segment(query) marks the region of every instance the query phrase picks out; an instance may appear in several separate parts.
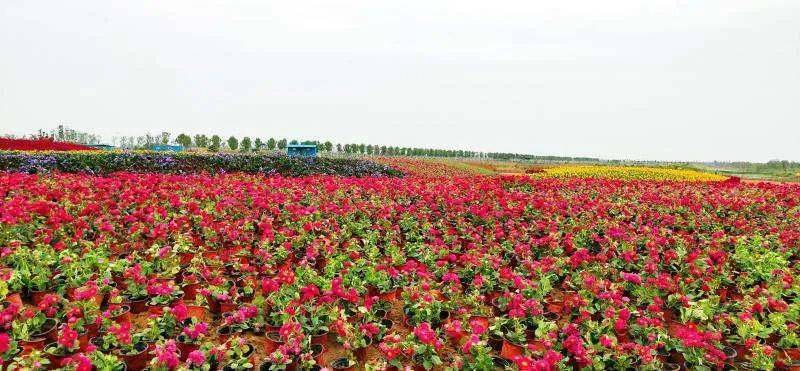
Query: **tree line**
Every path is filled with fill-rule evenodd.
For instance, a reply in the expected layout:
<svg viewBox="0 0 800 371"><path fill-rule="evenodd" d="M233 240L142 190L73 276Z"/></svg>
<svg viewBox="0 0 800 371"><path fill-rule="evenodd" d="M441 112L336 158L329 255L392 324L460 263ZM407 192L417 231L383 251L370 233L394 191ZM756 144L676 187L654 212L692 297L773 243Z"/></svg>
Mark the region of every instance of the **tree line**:
<svg viewBox="0 0 800 371"><path fill-rule="evenodd" d="M116 136L112 138L114 145L124 149L149 149L156 145L176 144L188 149L204 149L212 152L225 151L253 152L266 151L284 151L289 144L306 144L316 145L319 152L353 155L398 156L473 158L508 160L525 160L559 162L586 162L601 161L597 158L556 156L543 156L514 153L491 152L395 146L359 143L334 143L330 141L307 140L301 141L282 138L263 138L245 136L240 139L234 136L226 138L216 135L197 134L193 135L181 133L173 138L170 132L164 131L158 134L147 133L139 136ZM60 124L55 130L39 130L38 137L49 137L55 140L72 142L89 145L101 144L101 136L77 131Z"/></svg>

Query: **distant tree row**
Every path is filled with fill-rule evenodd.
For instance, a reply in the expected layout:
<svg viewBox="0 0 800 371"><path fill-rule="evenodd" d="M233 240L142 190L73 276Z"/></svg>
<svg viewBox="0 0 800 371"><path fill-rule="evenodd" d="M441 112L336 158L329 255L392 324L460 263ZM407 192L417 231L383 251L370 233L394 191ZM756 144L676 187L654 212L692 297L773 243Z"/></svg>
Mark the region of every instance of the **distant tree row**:
<svg viewBox="0 0 800 371"><path fill-rule="evenodd" d="M267 150L283 150L290 144L306 144L316 145L319 152L384 156L417 156L440 157L486 157L483 153L474 151L419 148L392 146L358 143L347 144L339 143L335 144L330 141L304 141L270 138L263 142L260 138L252 139L246 136L240 140L231 135L226 142L228 150L245 152ZM206 148L212 151L220 150L220 138L216 135L211 137L210 142L206 135L196 135L192 136L181 133L175 139L175 143L188 148Z"/></svg>
<svg viewBox="0 0 800 371"><path fill-rule="evenodd" d="M602 161L597 158L585 157L548 156L534 155L510 153L501 153L492 152L486 153L486 157L493 159L504 160L528 160L533 161L556 162L597 162Z"/></svg>
<svg viewBox="0 0 800 371"><path fill-rule="evenodd" d="M600 159L585 157L541 156L523 154L491 152L489 153L465 150L457 150L392 146L358 143L333 143L329 141L304 141L270 138L266 139L246 137L239 138L231 136L224 140L221 136L200 134L190 135L183 133L179 134L173 138L171 133L165 131L158 134L147 133L139 136L121 136L113 137L113 144L125 149L146 149L158 144L176 144L188 148L200 148L215 152L223 150L244 152L273 151L282 151L290 144L315 144L320 152L359 155L390 156L448 157L469 158L483 158L503 160L526 160L560 162L594 162ZM59 125L56 129L48 131L39 130L39 136L49 136L56 140L74 142L85 144L98 144L102 141L100 136L81 132Z"/></svg>

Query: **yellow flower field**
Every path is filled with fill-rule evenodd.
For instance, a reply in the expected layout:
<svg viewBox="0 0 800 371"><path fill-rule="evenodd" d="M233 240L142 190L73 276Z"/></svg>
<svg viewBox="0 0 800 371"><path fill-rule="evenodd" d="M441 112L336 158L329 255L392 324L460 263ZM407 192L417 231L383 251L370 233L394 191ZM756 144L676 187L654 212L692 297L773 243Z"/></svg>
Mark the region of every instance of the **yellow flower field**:
<svg viewBox="0 0 800 371"><path fill-rule="evenodd" d="M630 180L669 180L692 181L721 181L726 179L725 176L688 169L678 169L658 167L630 166L574 165L563 165L544 168L544 172L533 176L540 177L562 178L566 177L599 178Z"/></svg>

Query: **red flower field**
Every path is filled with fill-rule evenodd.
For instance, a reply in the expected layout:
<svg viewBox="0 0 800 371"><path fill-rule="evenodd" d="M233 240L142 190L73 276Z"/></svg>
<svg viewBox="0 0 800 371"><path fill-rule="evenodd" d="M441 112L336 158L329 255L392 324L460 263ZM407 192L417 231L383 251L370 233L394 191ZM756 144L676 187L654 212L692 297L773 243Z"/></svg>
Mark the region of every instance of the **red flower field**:
<svg viewBox="0 0 800 371"><path fill-rule="evenodd" d="M12 369L47 368L127 370L290 369L517 369L521 370L594 369L757 369L790 368L800 353L798 258L800 243L800 189L799 185L555 179L520 177L349 178L333 176L290 178L238 174L202 175L115 174L104 177L73 174L32 175L9 173L0 175L0 297L0 355Z"/></svg>
<svg viewBox="0 0 800 371"><path fill-rule="evenodd" d="M94 150L94 148L80 144L65 142L57 142L51 139L14 139L0 138L0 150L17 151L73 151Z"/></svg>

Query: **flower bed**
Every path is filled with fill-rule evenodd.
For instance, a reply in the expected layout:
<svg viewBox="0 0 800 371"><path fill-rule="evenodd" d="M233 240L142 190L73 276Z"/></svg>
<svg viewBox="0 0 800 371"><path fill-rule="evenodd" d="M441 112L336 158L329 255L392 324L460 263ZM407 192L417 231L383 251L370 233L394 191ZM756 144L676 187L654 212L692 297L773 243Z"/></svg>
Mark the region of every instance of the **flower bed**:
<svg viewBox="0 0 800 371"><path fill-rule="evenodd" d="M662 180L685 181L721 181L727 178L726 176L703 172L691 169L680 169L661 167L633 166L580 165L557 165L559 166L545 167L536 176L555 178L596 178L611 179L634 180Z"/></svg>
<svg viewBox="0 0 800 371"><path fill-rule="evenodd" d="M397 176L402 173L387 166L368 161L356 159L306 158L252 154L208 154L140 152L62 152L42 153L0 152L0 171L30 172L55 171L70 173L108 174L114 172L163 173L192 173L205 172L209 173L232 172L279 174L287 176L301 176L315 174L323 174L347 176L378 176L382 175Z"/></svg>
<svg viewBox="0 0 800 371"><path fill-rule="evenodd" d="M777 184L696 183L514 177L429 178L349 178L326 176L295 178L244 174L192 175L119 173L101 178L82 174L30 174L0 173L0 352L5 363L23 369L47 362L87 371L93 363L98 369L127 370L201 370L204 365L233 370L308 367L442 369L487 370L496 366L524 370L551 370L593 366L598 369L710 369L735 364L740 368L762 369L791 364L800 352L798 257L800 242L800 185Z"/></svg>
<svg viewBox="0 0 800 371"><path fill-rule="evenodd" d="M96 149L89 146L67 142L57 142L51 139L16 139L0 138L0 150L10 151L14 150L19 151L91 151Z"/></svg>

